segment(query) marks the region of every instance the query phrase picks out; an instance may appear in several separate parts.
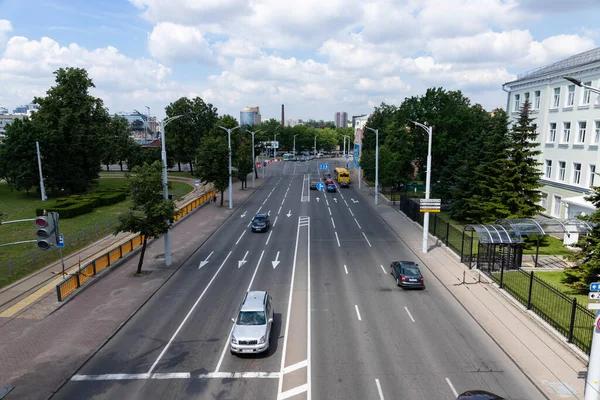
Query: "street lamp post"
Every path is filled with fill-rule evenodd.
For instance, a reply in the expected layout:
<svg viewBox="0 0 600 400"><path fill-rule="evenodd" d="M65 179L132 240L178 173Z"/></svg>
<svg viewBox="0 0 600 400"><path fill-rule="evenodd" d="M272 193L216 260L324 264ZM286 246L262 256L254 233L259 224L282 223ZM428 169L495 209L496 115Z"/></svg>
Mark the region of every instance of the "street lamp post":
<svg viewBox="0 0 600 400"><path fill-rule="evenodd" d="M420 127L426 131L428 135L428 152L427 159L426 186L425 199L429 199L430 197L431 166L431 160L432 138L432 127L418 122L411 121L416 125ZM424 216L423 231L423 242L422 249L423 253L428 253L428 240L429 218L429 212L425 212Z"/></svg>
<svg viewBox="0 0 600 400"><path fill-rule="evenodd" d="M273 157L275 161L276 159L276 154L277 150L275 143L277 140L276 141L277 134L274 134L274 138L273 149L274 150Z"/></svg>
<svg viewBox="0 0 600 400"><path fill-rule="evenodd" d="M369 127L365 127L365 128L374 132L375 132L376 136L376 153L375 180L375 204L377 205L379 204L378 199L378 160L379 156L378 133L378 129L373 129Z"/></svg>
<svg viewBox="0 0 600 400"><path fill-rule="evenodd" d="M182 117L185 115L178 115L165 119L161 124L160 130L161 138L161 149L162 171L163 197L164 200L168 200L168 190L167 167L167 156L166 152L165 131L166 126L172 121ZM171 231L169 227L166 234L164 239L165 255L165 265L168 266L171 264ZM168 223L170 222L166 221Z"/></svg>
<svg viewBox="0 0 600 400"><path fill-rule="evenodd" d="M255 133L257 133L246 129L245 131L251 133L252 137L252 160L253 164L252 177L252 187L254 190L255 186L255 177L256 173L255 170L256 166L255 155L254 141ZM256 131L259 132L263 132L261 131Z"/></svg>
<svg viewBox="0 0 600 400"><path fill-rule="evenodd" d="M221 126L217 126L220 128L224 130L228 133L228 138L229 160L229 194L229 209L232 209L232 160L231 139L231 132L236 129L240 127L238 126L237 126L233 128L226 128Z"/></svg>
<svg viewBox="0 0 600 400"><path fill-rule="evenodd" d="M315 135L314 140L314 153L315 159L317 154L316 148L316 145L317 135Z"/></svg>
<svg viewBox="0 0 600 400"><path fill-rule="evenodd" d="M600 94L600 88L595 88L591 86L583 84L580 80L571 77L563 76L562 78L576 85L577 86L585 88L597 94Z"/></svg>
<svg viewBox="0 0 600 400"><path fill-rule="evenodd" d="M295 158L296 155L296 150L295 146L296 136L299 134L295 134L293 137L293 152Z"/></svg>

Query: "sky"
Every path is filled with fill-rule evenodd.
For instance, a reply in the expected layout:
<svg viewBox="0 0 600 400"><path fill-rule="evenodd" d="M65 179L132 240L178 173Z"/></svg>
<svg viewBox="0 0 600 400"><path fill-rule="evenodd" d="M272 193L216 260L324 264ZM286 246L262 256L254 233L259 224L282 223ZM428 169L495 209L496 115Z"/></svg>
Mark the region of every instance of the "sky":
<svg viewBox="0 0 600 400"><path fill-rule="evenodd" d="M242 107L259 106L263 119L281 118L281 104L285 104L286 119L334 120L335 111L346 111L349 116L371 113L381 103L400 105L406 97L423 95L428 87L442 87L448 90L461 90L468 98L489 110L506 105L506 95L501 84L516 79L516 75L600 46L600 0L185 0L0 0L0 105L12 110L18 105L30 103L35 96L42 96L54 82L54 71L62 67L86 68L96 87L91 94L101 98L111 113L136 110L163 118L165 106L183 96L201 98L217 107L220 115L229 114L238 119Z"/></svg>

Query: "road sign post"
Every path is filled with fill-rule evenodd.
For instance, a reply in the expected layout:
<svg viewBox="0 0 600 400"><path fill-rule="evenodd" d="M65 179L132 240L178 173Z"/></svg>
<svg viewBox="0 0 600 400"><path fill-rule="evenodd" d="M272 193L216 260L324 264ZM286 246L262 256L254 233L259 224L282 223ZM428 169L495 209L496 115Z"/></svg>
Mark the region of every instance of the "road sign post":
<svg viewBox="0 0 600 400"><path fill-rule="evenodd" d="M441 210L441 199L420 199L420 212L440 212Z"/></svg>
<svg viewBox="0 0 600 400"><path fill-rule="evenodd" d="M325 186L323 182L318 182L317 185L317 190L322 191L324 191L324 188Z"/></svg>

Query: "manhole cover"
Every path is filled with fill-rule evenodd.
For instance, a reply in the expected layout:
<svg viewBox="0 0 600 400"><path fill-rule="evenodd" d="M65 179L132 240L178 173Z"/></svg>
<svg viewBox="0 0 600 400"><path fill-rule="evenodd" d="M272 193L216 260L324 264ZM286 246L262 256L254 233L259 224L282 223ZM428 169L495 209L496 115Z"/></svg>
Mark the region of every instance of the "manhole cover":
<svg viewBox="0 0 600 400"><path fill-rule="evenodd" d="M0 387L0 399L2 399L15 387L5 386L7 387L1 386Z"/></svg>

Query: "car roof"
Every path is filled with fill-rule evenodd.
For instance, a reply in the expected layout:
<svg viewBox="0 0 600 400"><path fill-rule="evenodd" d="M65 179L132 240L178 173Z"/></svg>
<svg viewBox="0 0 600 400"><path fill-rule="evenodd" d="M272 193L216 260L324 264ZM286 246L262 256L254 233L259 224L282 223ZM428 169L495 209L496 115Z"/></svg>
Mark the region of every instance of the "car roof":
<svg viewBox="0 0 600 400"><path fill-rule="evenodd" d="M265 217L265 219L268 215L265 213L258 213L255 215L255 219L257 217Z"/></svg>
<svg viewBox="0 0 600 400"><path fill-rule="evenodd" d="M241 311L263 311L266 299L267 291L251 291L247 293L242 305Z"/></svg>

